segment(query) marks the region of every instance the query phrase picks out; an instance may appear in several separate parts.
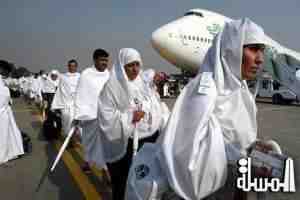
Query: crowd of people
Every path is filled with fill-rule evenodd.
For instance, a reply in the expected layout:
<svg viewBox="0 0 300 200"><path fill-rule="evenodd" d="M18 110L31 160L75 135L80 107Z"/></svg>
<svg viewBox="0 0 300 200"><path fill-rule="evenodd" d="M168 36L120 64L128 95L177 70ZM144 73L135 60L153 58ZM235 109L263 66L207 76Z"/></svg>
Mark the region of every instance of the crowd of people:
<svg viewBox="0 0 300 200"><path fill-rule="evenodd" d="M246 81L254 79L262 63L265 43L263 29L248 19L244 19L227 23L221 33L216 36L196 77L192 79L180 93L172 110L161 100L157 90L157 84L160 80L159 73L151 69L143 69L142 57L136 49L128 48L121 48L111 70L107 69L110 58L109 53L103 49L96 49L92 56L94 65L87 68L81 73L77 72L77 60L68 61L68 72L60 73L56 70L52 70L48 75L44 73L26 78L6 80L6 84L26 95L29 100L46 107L46 119L51 112L57 112L61 115L62 132L66 137L72 129L76 132L73 141L80 140L85 152L85 164L81 167L85 172L89 171L91 165L95 165L99 168L106 170L111 178L113 200L154 199L161 199L169 191L175 195L173 199L197 200L207 198L214 194L223 187L227 179L229 161L235 161L247 155L247 148L257 140L257 127L255 99L249 91ZM10 126L5 129L5 133L1 132L1 139L13 134L20 134L15 124L7 121L14 121L10 107L9 93L1 77L0 88L0 121L2 127ZM0 139L0 164L5 162L22 153L19 139L12 144L10 139L4 140ZM245 199L240 195L235 199Z"/></svg>

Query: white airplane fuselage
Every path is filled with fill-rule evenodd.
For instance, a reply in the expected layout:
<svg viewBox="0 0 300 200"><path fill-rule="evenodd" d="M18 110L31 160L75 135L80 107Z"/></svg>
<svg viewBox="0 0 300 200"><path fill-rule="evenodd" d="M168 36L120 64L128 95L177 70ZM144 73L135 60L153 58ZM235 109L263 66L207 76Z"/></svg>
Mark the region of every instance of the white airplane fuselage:
<svg viewBox="0 0 300 200"><path fill-rule="evenodd" d="M231 19L216 13L209 11L201 9L194 9L187 12L184 16L161 27L156 30L152 34L151 42L154 49L164 58L172 64L176 66L181 69L189 71L194 71L198 69L202 62L206 53L211 45L212 45L212 41L216 34L221 31L225 23L231 20Z"/></svg>

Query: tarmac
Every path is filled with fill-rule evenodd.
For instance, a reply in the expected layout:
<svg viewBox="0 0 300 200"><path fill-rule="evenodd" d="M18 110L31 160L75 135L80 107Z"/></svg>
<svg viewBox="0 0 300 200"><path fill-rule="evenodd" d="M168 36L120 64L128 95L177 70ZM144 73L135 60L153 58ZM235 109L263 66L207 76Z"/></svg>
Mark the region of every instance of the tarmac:
<svg viewBox="0 0 300 200"><path fill-rule="evenodd" d="M33 151L29 154L0 166L0 191L1 199L18 200L20 199L25 200L41 199L46 200L63 200L67 199L78 200L87 199L91 200L100 199L107 200L111 199L111 193L108 179L103 176L103 170L98 170L93 167L92 174L86 174L81 171L80 166L83 162L83 155L81 147L77 147L69 150L68 148L62 159L53 173L49 173L49 167L52 163L63 140L50 143L43 138L41 131L41 115L34 105L29 105L19 98L14 100L13 108L16 120L19 128L30 136L33 144ZM295 104L291 105L272 105L268 99L261 99L257 101L258 113L257 117L258 121L258 135L260 139L273 139L279 143L284 153L289 156L294 160L296 187L296 193L268 193L268 199L275 200L295 200L300 199L300 130L300 106ZM163 99L171 109L176 101L173 97L168 99Z"/></svg>

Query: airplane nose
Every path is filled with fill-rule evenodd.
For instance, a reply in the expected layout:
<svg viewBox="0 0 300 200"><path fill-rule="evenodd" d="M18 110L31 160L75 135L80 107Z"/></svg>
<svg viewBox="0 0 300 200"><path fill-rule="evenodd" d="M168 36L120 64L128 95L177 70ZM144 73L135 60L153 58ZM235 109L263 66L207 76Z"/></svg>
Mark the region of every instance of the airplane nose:
<svg viewBox="0 0 300 200"><path fill-rule="evenodd" d="M152 33L151 42L151 43L153 47L154 48L159 51L160 47L161 49L161 44L163 40L163 34L161 28L160 28L156 30Z"/></svg>

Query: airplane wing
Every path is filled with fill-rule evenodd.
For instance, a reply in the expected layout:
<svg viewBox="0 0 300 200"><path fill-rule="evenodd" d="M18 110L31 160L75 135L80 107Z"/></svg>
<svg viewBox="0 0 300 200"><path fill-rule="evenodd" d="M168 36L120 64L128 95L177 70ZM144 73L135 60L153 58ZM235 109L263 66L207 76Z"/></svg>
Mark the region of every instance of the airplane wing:
<svg viewBox="0 0 300 200"><path fill-rule="evenodd" d="M284 47L274 40L267 36L266 40L267 40L266 44L267 43L265 55L265 61L263 67L263 69L267 71L272 75L274 79L278 81L283 85L290 89L293 92L299 97L300 97L300 82L296 77L296 72L297 68L300 68L300 54L294 51Z"/></svg>

